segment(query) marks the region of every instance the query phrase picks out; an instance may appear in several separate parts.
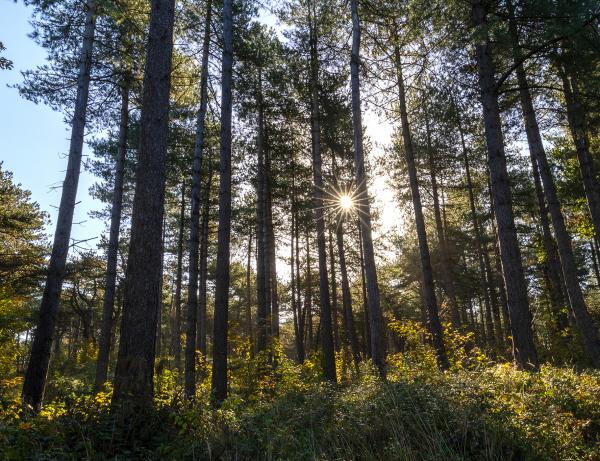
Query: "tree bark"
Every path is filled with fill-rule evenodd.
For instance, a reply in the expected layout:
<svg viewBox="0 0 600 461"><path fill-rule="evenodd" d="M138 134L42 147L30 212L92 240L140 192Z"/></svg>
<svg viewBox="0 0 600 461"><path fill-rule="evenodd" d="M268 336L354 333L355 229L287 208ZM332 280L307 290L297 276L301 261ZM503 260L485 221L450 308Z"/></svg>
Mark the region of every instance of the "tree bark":
<svg viewBox="0 0 600 461"><path fill-rule="evenodd" d="M508 175L495 78L493 61L490 52L487 25L485 0L472 0L472 13L475 26L484 34L483 38L477 38L476 51L486 139L492 192L498 230L502 268L507 294L513 343L513 353L516 363L520 368L538 370L539 364L533 338L532 321L527 295L527 291L514 219L511 193Z"/></svg>
<svg viewBox="0 0 600 461"><path fill-rule="evenodd" d="M252 228L250 228L248 239L247 261L246 270L246 286L245 319L245 332L250 344L250 352L252 352L253 339L252 316L252 300L251 277L252 246L252 242L254 238Z"/></svg>
<svg viewBox="0 0 600 461"><path fill-rule="evenodd" d="M198 295L200 228L200 207L201 179L205 142L205 122L208 105L208 71L212 6L211 0L207 0L202 51L200 87L200 104L196 124L196 132L193 156L191 186L189 268L185 358L184 385L186 398L190 399L194 397L196 386L196 377L195 373L198 311Z"/></svg>
<svg viewBox="0 0 600 461"><path fill-rule="evenodd" d="M356 368L358 368L360 358L360 354L353 313L352 308L352 301L347 272L344 242L343 238L344 234L343 226L343 222L340 221L336 229L336 239L339 261L342 289L343 316L345 331L345 337L351 348L353 360Z"/></svg>
<svg viewBox="0 0 600 461"><path fill-rule="evenodd" d="M364 259L362 229L360 223L357 223L359 238L359 250L361 273L361 286L362 302L364 322L363 336L365 355L368 359L372 357L371 350L371 333L367 298L367 294Z"/></svg>
<svg viewBox="0 0 600 461"><path fill-rule="evenodd" d="M438 366L443 370L449 368L449 364L444 344L442 327L439 317L439 310L436 296L425 223L423 214L413 147L410 132L401 59L399 47L396 45L394 50L398 89L404 151L410 183L420 255L422 275L422 292L427 315L428 327L436 354Z"/></svg>
<svg viewBox="0 0 600 461"><path fill-rule="evenodd" d="M364 256L366 287L370 326L371 346L371 357L382 378L386 378L386 366L385 359L386 353L384 324L380 304L380 297L376 269L371 226L371 215L364 158L360 88L359 76L361 28L358 12L358 0L351 0L352 29L351 72L352 115L355 169L356 193L357 199L355 205L359 213L362 232L362 241Z"/></svg>
<svg viewBox="0 0 600 461"><path fill-rule="evenodd" d="M470 213L475 239L478 263L479 263L480 281L481 290L484 296L484 302L490 305L494 316L496 338L496 345L501 346L504 342L504 338L502 324L500 318L500 311L496 294L494 275L492 271L486 244L478 218L471 174L470 163L460 116L455 105L457 111L459 135L460 135L463 156L465 167L465 174L467 182L467 188L469 196Z"/></svg>
<svg viewBox="0 0 600 461"><path fill-rule="evenodd" d="M207 355L207 292L208 268L208 254L209 234L210 212L210 200L213 178L212 155L209 154L208 161L208 177L204 197L204 204L202 213L201 226L200 258L199 271L199 293L197 327L197 342L196 347L200 352L204 359Z"/></svg>
<svg viewBox="0 0 600 461"><path fill-rule="evenodd" d="M31 406L34 412L38 412L42 404L46 383L52 344L64 278L79 178L80 173L88 97L97 7L94 0L88 0L86 7L85 25L82 46L80 51L76 98L73 118L67 170L63 184L58 216L50 260L36 328L27 369L24 378L22 397L25 404Z"/></svg>
<svg viewBox="0 0 600 461"><path fill-rule="evenodd" d="M121 100L120 119L118 139L118 150L115 165L115 174L111 210L111 217L107 255L107 262L101 326L98 355L96 366L96 372L94 388L95 392L101 391L107 379L112 336L113 314L116 292L117 269L119 238L122 210L125 165L127 149L127 143L129 120L129 76L126 76L121 89Z"/></svg>
<svg viewBox="0 0 600 461"><path fill-rule="evenodd" d="M300 267L299 229L297 204L294 202L294 219L295 229L294 233L295 249L295 260L297 301L296 302L298 309L299 316L298 323L298 336L297 345L298 359L299 363L303 363L305 358L305 331L306 309L302 308L301 290Z"/></svg>
<svg viewBox="0 0 600 461"><path fill-rule="evenodd" d="M584 188L590 214L596 235L600 235L600 186L596 178L596 174L589 148L589 142L586 129L586 121L581 102L579 98L578 89L576 84L568 75L565 69L559 66L559 73L562 83L566 102L567 116L571 133L575 146Z"/></svg>
<svg viewBox="0 0 600 461"><path fill-rule="evenodd" d="M573 253L571 239L566 227L560 204L543 144L524 67L522 64L516 67L522 111L523 112L528 143L534 166L538 166L555 233L565 283L572 311L586 351L594 367L600 368L600 343L596 329L587 308L577 276L577 265ZM518 47L518 33L513 19L511 23L511 30L513 37L513 50L515 62L519 62L521 58ZM543 197L540 196L541 203L543 207ZM541 209L541 213L545 213L545 209ZM550 246L554 242L549 241Z"/></svg>
<svg viewBox="0 0 600 461"><path fill-rule="evenodd" d="M314 194L313 199L316 224L319 273L319 294L321 314L321 340L323 351L323 366L324 376L328 381L336 382L336 372L334 346L332 332L331 307L330 305L328 273L326 259L325 227L323 205L323 190L320 121L320 109L318 89L319 68L317 46L316 20L313 3L309 1L308 6L309 10L308 17L310 33L310 79L311 105L311 130L313 165Z"/></svg>
<svg viewBox="0 0 600 461"><path fill-rule="evenodd" d="M182 286L183 264L184 238L185 212L185 182L183 182L181 188L181 197L178 235L177 244L177 261L174 306L175 311L172 335L171 338L172 348L174 355L175 363L175 367L179 372L181 369L181 302Z"/></svg>
<svg viewBox="0 0 600 461"><path fill-rule="evenodd" d="M262 78L261 69L258 68L258 83L257 100L258 112L257 147L257 201L256 206L257 260L256 265L257 269L257 351L261 352L267 348L269 333L269 313L271 309L270 303L271 299L270 292L270 262L268 245L267 222L267 190L266 183L267 179L265 154L264 125L264 115L262 93Z"/></svg>
<svg viewBox="0 0 600 461"><path fill-rule="evenodd" d="M212 377L212 390L215 403L219 404L224 401L227 396L227 366L229 286L230 282L230 245L231 223L231 161L232 87L233 37L232 0L224 0L223 7L223 43L221 89L220 175L219 194L219 217L215 296L213 368Z"/></svg>
<svg viewBox="0 0 600 461"><path fill-rule="evenodd" d="M332 311L333 333L335 351L338 352L340 348L340 343L338 323L337 282L335 274L335 260L333 246L333 241L331 229L328 229L329 258L331 278L331 303Z"/></svg>
<svg viewBox="0 0 600 461"><path fill-rule="evenodd" d="M279 302L277 281L276 256L276 251L277 247L274 230L272 210L272 172L270 151L266 150L265 155L266 179L265 183L266 211L265 221L266 226L267 246L268 267L269 271L268 275L269 279L270 299L270 321L271 337L275 339L279 339Z"/></svg>
<svg viewBox="0 0 600 461"><path fill-rule="evenodd" d="M436 167L431 139L431 132L428 112L426 103L424 103L428 158L432 191L436 229L441 256L441 265L440 270L444 290L448 298L450 306L451 322L453 327L459 329L461 325L455 287L450 272L452 266L448 252L448 248L444 232L444 227L441 214L438 194L437 177ZM488 310L489 312L489 304L487 304Z"/></svg>
<svg viewBox="0 0 600 461"><path fill-rule="evenodd" d="M167 146L170 83L173 43L174 0L152 0L142 103L141 128L136 184L132 216L131 234L119 350L115 376L113 403L125 403L137 406L152 406L156 329L159 306L161 299L160 287L165 184L165 166Z"/></svg>

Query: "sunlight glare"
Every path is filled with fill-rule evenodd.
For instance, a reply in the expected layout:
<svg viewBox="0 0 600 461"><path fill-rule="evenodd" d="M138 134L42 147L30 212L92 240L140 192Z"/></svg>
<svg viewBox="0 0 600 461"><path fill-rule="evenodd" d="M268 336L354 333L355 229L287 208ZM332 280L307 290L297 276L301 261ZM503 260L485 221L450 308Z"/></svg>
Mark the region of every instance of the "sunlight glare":
<svg viewBox="0 0 600 461"><path fill-rule="evenodd" d="M353 200L349 195L345 194L339 197L341 198L339 199L341 208L344 210L349 210L353 208L354 204Z"/></svg>

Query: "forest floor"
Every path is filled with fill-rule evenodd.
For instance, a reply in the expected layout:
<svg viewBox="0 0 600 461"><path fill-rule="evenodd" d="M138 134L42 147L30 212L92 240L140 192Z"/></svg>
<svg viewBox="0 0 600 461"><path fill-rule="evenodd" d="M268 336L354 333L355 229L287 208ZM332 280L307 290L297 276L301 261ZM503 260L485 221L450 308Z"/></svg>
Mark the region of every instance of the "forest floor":
<svg viewBox="0 0 600 461"><path fill-rule="evenodd" d="M195 405L183 403L176 373L165 370L157 377L155 410L125 418L117 412L110 412L110 393L91 394L82 381L74 378L55 378L47 392L48 402L39 416L27 419L22 416L17 397L19 378L2 382L0 426L0 459L104 459L332 460L600 460L600 372L545 366L537 374L518 371L508 364L485 364L440 373L431 360L415 361L399 354L390 358L389 380L384 384L365 368L357 374L346 369L340 371L346 382L335 386L320 383L318 367L311 361L300 367L284 359L275 372L250 360L232 364L229 399L217 411L209 405L209 378L202 381Z"/></svg>

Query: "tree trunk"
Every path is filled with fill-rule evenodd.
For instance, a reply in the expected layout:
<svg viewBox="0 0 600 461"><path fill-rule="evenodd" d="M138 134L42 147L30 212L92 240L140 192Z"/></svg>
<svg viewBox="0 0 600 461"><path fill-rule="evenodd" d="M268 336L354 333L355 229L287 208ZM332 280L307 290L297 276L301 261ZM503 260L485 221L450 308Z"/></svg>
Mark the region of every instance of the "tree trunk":
<svg viewBox="0 0 600 461"><path fill-rule="evenodd" d="M331 299L332 315L333 329L334 347L337 353L340 349L340 343L338 323L337 284L335 273L335 260L333 246L333 241L331 229L328 229L329 256L331 279Z"/></svg>
<svg viewBox="0 0 600 461"><path fill-rule="evenodd" d="M94 0L88 0L86 7L85 25L82 46L80 51L76 98L73 119L67 169L63 185L55 233L37 325L34 336L28 366L25 374L22 394L23 402L35 412L40 410L45 390L52 343L59 306L66 264L80 172L88 98L97 7Z"/></svg>
<svg viewBox="0 0 600 461"><path fill-rule="evenodd" d="M291 222L290 229L290 269L291 279L290 283L291 299L291 303L293 318L294 336L297 360L300 364L301 350L301 342L299 320L300 322L299 305L297 302L296 293L295 256L294 247L295 215L295 203L293 195L295 192L293 183L292 188ZM291 181L294 181L293 176Z"/></svg>
<svg viewBox="0 0 600 461"><path fill-rule="evenodd" d="M252 352L253 339L252 316L252 299L251 276L252 247L254 235L251 227L249 231L248 242L246 274L246 283L245 322L245 331L250 347L250 352Z"/></svg>
<svg viewBox="0 0 600 461"><path fill-rule="evenodd" d="M589 148L589 142L586 130L586 122L577 86L569 77L566 70L559 66L559 72L563 87L566 102L567 116L570 129L575 146L584 188L590 214L596 235L600 235L600 186L596 178L596 174Z"/></svg>
<svg viewBox="0 0 600 461"><path fill-rule="evenodd" d="M305 297L306 329L308 344L309 348L315 349L315 344L313 330L313 321L312 308L313 296L312 273L310 253L310 247L309 230L307 226L306 231L306 265L305 288L306 292Z"/></svg>
<svg viewBox="0 0 600 461"><path fill-rule="evenodd" d="M111 217L107 255L105 286L100 336L94 388L95 392L101 391L107 379L111 345L113 314L116 290L119 238L122 209L125 163L126 159L129 118L129 76L126 76L121 89L121 108L118 141L118 151L116 160L111 211Z"/></svg>
<svg viewBox="0 0 600 461"><path fill-rule="evenodd" d="M299 316L298 323L298 334L297 345L298 359L299 363L303 363L305 358L305 329L306 309L302 308L301 290L300 269L299 227L298 218L299 217L296 203L294 203L294 219L295 229L294 233L295 249L295 260L297 301L296 302L298 309Z"/></svg>
<svg viewBox="0 0 600 461"><path fill-rule="evenodd" d="M262 75L260 67L258 73L258 93L257 97L258 115L257 140L257 157L258 161L257 170L257 216L256 220L257 246L257 260L256 264L257 278L257 351L261 352L267 348L269 332L270 292L270 261L268 251L267 216L267 190L266 183L267 179L265 154L264 125L264 111L262 95Z"/></svg>
<svg viewBox="0 0 600 461"><path fill-rule="evenodd" d="M592 319L589 314L577 276L577 265L573 253L571 239L566 228L554 182L541 137L525 71L522 65L518 65L516 69L519 83L519 92L529 147L534 167L538 166L554 229L566 287L571 307L582 341L594 367L600 368L600 342ZM515 61L520 62L520 54L518 48L518 36L516 26L511 20L511 29L514 43L513 50ZM543 198L540 193L540 206L543 207ZM546 208L540 210L543 215ZM551 240L548 244L553 246Z"/></svg>
<svg viewBox="0 0 600 461"><path fill-rule="evenodd" d="M156 330L159 306L161 299L160 287L165 183L165 166L167 145L170 82L173 42L174 0L153 0L152 4L142 102L141 129L135 194L133 206L131 232L119 351L115 376L113 403L120 402L146 406L152 405Z"/></svg>
<svg viewBox="0 0 600 461"><path fill-rule="evenodd" d="M346 266L345 251L343 236L344 235L343 222L340 221L336 229L336 240L338 252L342 289L343 316L345 331L345 337L351 348L354 364L357 369L360 359L360 354L357 337L352 308L352 301Z"/></svg>
<svg viewBox="0 0 600 461"><path fill-rule="evenodd" d="M212 166L212 153L209 154L208 161L208 178L204 198L204 205L202 213L201 226L200 258L199 269L199 293L197 327L197 342L196 347L200 352L203 358L206 358L207 352L207 291L208 269L208 255L209 233L210 211L210 200L214 170Z"/></svg>
<svg viewBox="0 0 600 461"><path fill-rule="evenodd" d="M219 217L215 296L213 368L212 377L212 389L214 401L219 405L227 396L227 364L229 287L230 281L230 245L231 223L231 155L232 91L233 37L232 0L224 0L223 7L223 40L221 94L221 133L219 201Z"/></svg>
<svg viewBox="0 0 600 461"><path fill-rule="evenodd" d="M311 129L313 164L314 196L313 201L316 224L319 272L319 294L321 314L321 340L323 351L323 368L325 379L336 383L336 372L334 346L332 332L331 310L329 294L329 286L326 256L325 227L323 205L323 186L322 171L319 94L318 89L319 67L317 51L317 42L316 19L312 2L308 2L309 11L308 15L310 34L310 80L311 102Z"/></svg>
<svg viewBox="0 0 600 461"><path fill-rule="evenodd" d="M200 90L200 104L196 124L196 132L193 156L191 191L189 268L185 360L185 395L189 400L195 396L195 380L196 344L198 313L198 286L200 233L200 206L201 178L205 141L205 122L208 105L208 65L210 45L210 36L212 9L212 1L208 0L206 6L201 67Z"/></svg>
<svg viewBox="0 0 600 461"><path fill-rule="evenodd" d="M429 116L426 103L424 104L425 116L428 157L430 174L437 236L441 255L441 265L440 270L444 290L449 299L451 323L454 328L459 329L461 325L455 287L450 272L452 265L450 261L446 239L444 233L444 226L442 220L438 195L437 175L430 130ZM489 312L489 304L487 304L488 310Z"/></svg>
<svg viewBox="0 0 600 461"><path fill-rule="evenodd" d="M361 273L361 288L363 311L364 320L363 337L365 355L368 359L372 357L371 350L371 333L368 307L364 259L362 229L360 223L357 223L359 234L359 249Z"/></svg>
<svg viewBox="0 0 600 461"><path fill-rule="evenodd" d="M472 0L472 13L475 26L484 33L483 38L477 38L476 50L488 156L492 192L499 237L503 273L507 294L513 343L513 355L519 368L538 370L539 364L533 338L532 321L527 295L527 289L522 264L512 206L512 200L504 149L504 141L501 129L500 109L498 103L493 61L490 53L484 0Z"/></svg>
<svg viewBox="0 0 600 461"><path fill-rule="evenodd" d="M484 296L484 302L490 305L494 316L496 338L496 345L501 346L504 341L503 331L500 316L500 311L496 294L496 289L494 280L494 276L492 272L486 245L477 215L476 206L467 147L465 142L460 115L455 105L457 111L458 123L458 128L461 140L462 150L465 167L465 174L467 182L467 188L469 196L470 212L475 239L480 276L480 284L481 290Z"/></svg>
<svg viewBox="0 0 600 461"><path fill-rule="evenodd" d="M386 369L385 358L386 354L384 322L380 306L380 297L376 269L371 226L371 215L367 185L368 178L365 170L363 144L361 104L359 74L361 28L358 13L358 0L351 0L352 28L351 73L352 113L356 191L357 200L355 205L360 215L360 225L362 229L362 241L364 256L366 287L370 326L371 346L371 357L382 378L386 378Z"/></svg>
<svg viewBox="0 0 600 461"><path fill-rule="evenodd" d="M174 307L175 311L172 335L171 340L175 363L175 367L179 372L181 369L181 302L182 284L183 266L184 236L185 214L185 182L183 182L181 189L181 197L179 223L177 246L177 260Z"/></svg>
<svg viewBox="0 0 600 461"><path fill-rule="evenodd" d="M429 249L419 189L417 173L407 111L405 91L400 52L399 46L395 46L394 52L399 96L399 101L405 156L410 183L420 255L422 275L422 291L427 314L428 325L436 355L438 366L442 369L447 369L449 365L443 340L443 331L439 316L439 310L436 297Z"/></svg>
<svg viewBox="0 0 600 461"><path fill-rule="evenodd" d="M270 299L270 320L271 334L272 338L279 339L279 304L277 280L276 257L276 250L277 246L275 236L272 212L272 179L271 158L268 149L265 153L265 164L266 170L265 191L266 203L265 218L267 242L267 255L268 259Z"/></svg>

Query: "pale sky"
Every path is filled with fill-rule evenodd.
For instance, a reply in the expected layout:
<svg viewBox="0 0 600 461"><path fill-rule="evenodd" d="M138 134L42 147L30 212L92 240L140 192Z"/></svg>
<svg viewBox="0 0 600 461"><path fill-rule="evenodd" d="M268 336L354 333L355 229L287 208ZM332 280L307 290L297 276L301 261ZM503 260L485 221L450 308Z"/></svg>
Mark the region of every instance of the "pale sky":
<svg viewBox="0 0 600 461"><path fill-rule="evenodd" d="M66 156L69 145L70 127L64 122L62 114L53 111L43 104L37 105L20 97L17 90L8 86L22 81L20 71L43 65L45 61L45 51L31 40L27 35L32 29L29 23L30 9L11 0L0 0L0 39L7 48L3 55L14 62L14 69L0 72L0 159L3 163L3 168L13 172L15 181L32 192L32 198L40 204L41 209L49 213L52 220L47 232L52 236L60 197L60 186L67 163ZM94 178L82 169L78 192L78 201L71 238L78 240L97 239L87 242L88 247L95 248L99 235L106 229L103 222L91 219L88 215L89 211L101 208L102 204L89 196L88 189L94 182ZM379 235L384 235L393 229L398 229L400 215L393 192L385 185L386 177L376 176L370 192L381 212ZM368 136L375 142L374 159L383 154L381 147L389 142L392 130L391 125L370 112L365 112L364 117ZM84 146L84 155L89 154L89 149ZM272 23L272 17L264 22Z"/></svg>

